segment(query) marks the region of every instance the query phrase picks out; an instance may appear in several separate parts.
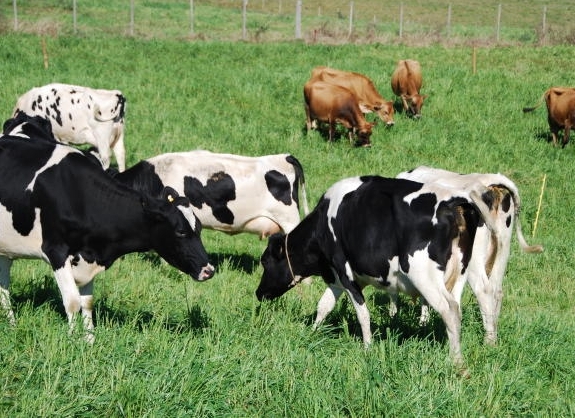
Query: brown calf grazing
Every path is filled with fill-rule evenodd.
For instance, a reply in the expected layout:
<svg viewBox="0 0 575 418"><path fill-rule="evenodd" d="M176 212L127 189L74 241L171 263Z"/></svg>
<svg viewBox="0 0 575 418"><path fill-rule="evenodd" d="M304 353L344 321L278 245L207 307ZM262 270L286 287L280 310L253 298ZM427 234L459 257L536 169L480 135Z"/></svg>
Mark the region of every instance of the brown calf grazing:
<svg viewBox="0 0 575 418"><path fill-rule="evenodd" d="M548 114L548 121L554 145L558 145L558 136L559 130L564 129L564 134L562 144L563 148L569 141L571 127L575 126L575 88L559 87L550 87L543 95L539 102L533 107L529 107L523 108L523 112L531 112L541 105L544 99L547 106Z"/></svg>
<svg viewBox="0 0 575 418"><path fill-rule="evenodd" d="M358 101L355 95L349 90L340 86L321 81L317 81L309 80L304 87L304 95L306 118L306 125L308 132L312 127L314 121L329 123L329 142L333 141L336 123L341 123L348 131L350 141L353 141L353 132L357 134L358 139L356 145L365 147L371 145L370 140L373 124L366 121L359 107Z"/></svg>
<svg viewBox="0 0 575 418"><path fill-rule="evenodd" d="M387 126L392 126L394 122L393 118L394 110L392 101L387 101L380 95L371 79L360 73L344 71L322 66L318 66L312 70L310 80L318 80L327 82L347 88L357 96L360 108L363 113L367 113L376 112L380 118L385 122Z"/></svg>
<svg viewBox="0 0 575 418"><path fill-rule="evenodd" d="M423 105L424 99L428 97L427 95L421 95L420 91L422 84L422 80L421 67L418 61L409 59L398 61L397 65L392 75L391 82L392 89L395 95L401 98L403 104L403 108L406 113L410 113L413 117L417 118L421 117L421 109Z"/></svg>

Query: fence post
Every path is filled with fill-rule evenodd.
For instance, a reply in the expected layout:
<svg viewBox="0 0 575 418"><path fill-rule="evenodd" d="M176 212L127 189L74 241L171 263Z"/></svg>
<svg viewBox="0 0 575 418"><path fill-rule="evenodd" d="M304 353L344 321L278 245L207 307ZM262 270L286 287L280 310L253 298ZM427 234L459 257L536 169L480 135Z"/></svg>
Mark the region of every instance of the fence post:
<svg viewBox="0 0 575 418"><path fill-rule="evenodd" d="M447 22L446 29L448 39L451 35L451 21L452 9L452 5L450 4L448 5Z"/></svg>
<svg viewBox="0 0 575 418"><path fill-rule="evenodd" d="M14 21L14 31L17 31L18 29L18 21L17 4L17 0L13 0Z"/></svg>
<svg viewBox="0 0 575 418"><path fill-rule="evenodd" d="M193 38L194 34L194 0L190 0L190 34Z"/></svg>
<svg viewBox="0 0 575 418"><path fill-rule="evenodd" d="M496 35L496 39L498 43L500 39L500 25L501 19L502 5L501 2L498 6L497 22Z"/></svg>
<svg viewBox="0 0 575 418"><path fill-rule="evenodd" d="M301 20L302 4L302 0L298 0L296 4L296 14L295 37L296 39L300 39L302 38L301 31Z"/></svg>
<svg viewBox="0 0 575 418"><path fill-rule="evenodd" d="M349 30L348 37L351 37L353 29L353 19L354 7L354 3L352 0L350 3L350 7L349 24Z"/></svg>
<svg viewBox="0 0 575 418"><path fill-rule="evenodd" d="M130 36L134 36L135 16L135 7L134 0L131 0L130 3Z"/></svg>
<svg viewBox="0 0 575 418"><path fill-rule="evenodd" d="M400 6L399 25L399 38L402 38L403 30L403 3L401 3Z"/></svg>
<svg viewBox="0 0 575 418"><path fill-rule="evenodd" d="M245 40L247 35L246 30L247 10L247 8L248 0L243 0L242 15L242 39Z"/></svg>
<svg viewBox="0 0 575 418"><path fill-rule="evenodd" d="M77 32L77 4L76 0L73 0L73 31L75 35Z"/></svg>
<svg viewBox="0 0 575 418"><path fill-rule="evenodd" d="M547 8L545 5L543 8L542 31L542 39L541 41L543 45L546 45L546 30L547 32L546 25L546 16Z"/></svg>

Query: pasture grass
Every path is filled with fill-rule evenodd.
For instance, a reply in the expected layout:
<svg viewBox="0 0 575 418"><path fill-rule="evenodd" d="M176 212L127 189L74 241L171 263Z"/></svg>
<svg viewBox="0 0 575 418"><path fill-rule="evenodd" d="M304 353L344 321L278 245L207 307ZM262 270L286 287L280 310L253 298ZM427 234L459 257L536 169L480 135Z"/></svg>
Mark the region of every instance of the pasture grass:
<svg viewBox="0 0 575 418"><path fill-rule="evenodd" d="M572 339L575 332L573 226L572 222L574 143L563 149L551 147L544 108L525 116L520 109L536 102L550 85L572 85L572 47L506 47L477 49L477 72L471 71L472 48L416 47L377 44L330 46L299 43L262 44L211 42L204 43L100 37L46 37L50 65L44 69L39 36L7 35L0 38L0 114L8 119L18 96L34 86L57 82L121 89L128 99L126 141L128 165L163 152L200 149L249 155L290 152L300 160L306 173L308 198L312 208L326 188L343 177L372 173L390 176L422 164L463 172L501 172L516 182L523 200L522 225L528 240L545 245L543 255L523 255L514 242L504 284L505 297L500 323L500 344L495 347L484 347L481 320L473 295L467 290L463 298L463 353L471 373L469 380L458 377L449 360L444 327L437 314L426 328L417 326L418 309L409 298L402 299L399 316L389 318L386 295L366 290L374 334L373 347L364 351L354 309L344 296L320 330L311 331L316 305L325 287L320 279L299 287L273 303L258 303L254 294L262 271L258 260L267 243L249 235L229 236L205 229L202 238L218 272L210 282L196 284L152 254L128 254L95 279L96 342L90 348L76 335L69 336L57 286L47 265L28 259L14 262L12 296L19 325L14 330L0 317L0 415L13 417L46 416L209 417L288 416L311 417L418 416L571 416L575 414ZM329 145L318 132L305 133L302 89L313 65L328 65L370 75L383 97L392 98L389 79L397 59L418 58L424 70L424 93L430 95L417 122L398 112L394 128L375 126L372 149L355 149L344 138ZM532 237L543 176L547 177L535 238Z"/></svg>

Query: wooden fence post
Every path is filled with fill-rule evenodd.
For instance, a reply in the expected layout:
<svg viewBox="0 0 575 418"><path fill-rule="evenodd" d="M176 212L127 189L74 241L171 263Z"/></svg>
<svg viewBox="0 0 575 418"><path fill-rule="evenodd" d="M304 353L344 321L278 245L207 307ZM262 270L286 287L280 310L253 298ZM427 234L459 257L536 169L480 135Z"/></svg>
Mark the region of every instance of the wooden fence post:
<svg viewBox="0 0 575 418"><path fill-rule="evenodd" d="M14 21L14 31L17 31L18 29L18 19L17 4L17 0L13 0Z"/></svg>
<svg viewBox="0 0 575 418"><path fill-rule="evenodd" d="M350 3L349 26L348 38L349 37L351 37L353 29L353 19L354 7L354 3L352 0Z"/></svg>
<svg viewBox="0 0 575 418"><path fill-rule="evenodd" d="M134 0L131 0L130 3L130 36L134 36L135 16L135 7Z"/></svg>
<svg viewBox="0 0 575 418"><path fill-rule="evenodd" d="M447 22L446 29L448 39L451 35L451 21L452 9L452 5L450 4L448 5Z"/></svg>
<svg viewBox="0 0 575 418"><path fill-rule="evenodd" d="M193 38L194 34L194 0L190 0L190 34Z"/></svg>
<svg viewBox="0 0 575 418"><path fill-rule="evenodd" d="M77 4L76 0L73 0L73 31L75 35L77 32Z"/></svg>
<svg viewBox="0 0 575 418"><path fill-rule="evenodd" d="M500 39L500 32L501 16L502 10L502 6L501 2L498 6L497 20L496 31L496 39L498 43Z"/></svg>
<svg viewBox="0 0 575 418"><path fill-rule="evenodd" d="M546 16L547 8L545 5L543 8L542 31L542 37L541 41L543 45L546 45L546 34L547 30L546 25Z"/></svg>
<svg viewBox="0 0 575 418"><path fill-rule="evenodd" d="M403 30L403 3L400 4L399 24L399 38L402 38Z"/></svg>
<svg viewBox="0 0 575 418"><path fill-rule="evenodd" d="M246 40L247 34L246 26L247 14L247 8L248 0L243 0L242 13L242 39L245 40Z"/></svg>
<svg viewBox="0 0 575 418"><path fill-rule="evenodd" d="M296 4L296 12L295 37L296 39L300 39L302 38L301 31L301 22L302 4L302 0L298 0Z"/></svg>

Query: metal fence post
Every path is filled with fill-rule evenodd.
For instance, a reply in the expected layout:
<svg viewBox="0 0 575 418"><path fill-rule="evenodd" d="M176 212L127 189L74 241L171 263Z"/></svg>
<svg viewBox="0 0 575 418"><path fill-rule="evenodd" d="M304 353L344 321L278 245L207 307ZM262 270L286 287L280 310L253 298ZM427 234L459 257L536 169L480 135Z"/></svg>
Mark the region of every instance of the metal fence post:
<svg viewBox="0 0 575 418"><path fill-rule="evenodd" d="M300 39L302 38L301 31L301 20L302 4L302 0L298 0L296 4L296 12L295 33L295 37L296 39Z"/></svg>

